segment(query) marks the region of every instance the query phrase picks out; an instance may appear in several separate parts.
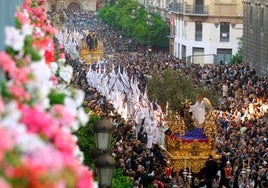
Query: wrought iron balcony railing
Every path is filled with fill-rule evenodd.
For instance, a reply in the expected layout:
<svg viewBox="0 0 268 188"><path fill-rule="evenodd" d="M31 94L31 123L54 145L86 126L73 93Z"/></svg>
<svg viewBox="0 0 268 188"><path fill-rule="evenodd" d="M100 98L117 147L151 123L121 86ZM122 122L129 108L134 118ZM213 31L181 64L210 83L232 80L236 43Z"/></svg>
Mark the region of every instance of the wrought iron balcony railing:
<svg viewBox="0 0 268 188"><path fill-rule="evenodd" d="M181 3L171 2L173 3L169 4L169 11L175 12L178 13L183 13L183 4Z"/></svg>
<svg viewBox="0 0 268 188"><path fill-rule="evenodd" d="M177 13L189 15L197 15L201 16L203 15L205 16L209 14L209 6L207 5L192 5L188 4L176 3L172 2L169 6L169 11L172 12L170 11Z"/></svg>
<svg viewBox="0 0 268 188"><path fill-rule="evenodd" d="M208 10L208 5L186 5L185 9L185 13L187 14L194 15L208 15L209 11Z"/></svg>

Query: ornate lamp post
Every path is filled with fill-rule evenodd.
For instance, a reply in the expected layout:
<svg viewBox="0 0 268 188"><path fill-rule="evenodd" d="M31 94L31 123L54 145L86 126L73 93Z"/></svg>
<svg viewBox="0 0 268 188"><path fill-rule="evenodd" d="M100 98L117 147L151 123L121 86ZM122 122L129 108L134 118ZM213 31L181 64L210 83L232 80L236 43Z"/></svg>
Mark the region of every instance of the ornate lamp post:
<svg viewBox="0 0 268 188"><path fill-rule="evenodd" d="M132 8L131 15L132 22L131 29L132 34L131 35L132 39L130 39L129 43L129 47L130 51L133 51L133 44L134 30L134 21L136 18L136 9L134 8Z"/></svg>
<svg viewBox="0 0 268 188"><path fill-rule="evenodd" d="M95 123L93 128L96 142L96 145L97 149L101 151L99 156L95 161L95 166L98 179L99 183L99 188L106 188L112 187L112 181L115 165L115 161L111 155L110 156L110 151L112 134L114 130L113 124L108 120L106 118L102 118L102 119L98 121Z"/></svg>
<svg viewBox="0 0 268 188"><path fill-rule="evenodd" d="M147 16L147 21L146 21L148 28L148 52L150 53L152 49L150 45L151 45L150 42L150 30L153 23L152 20L152 16L150 12L149 12Z"/></svg>
<svg viewBox="0 0 268 188"><path fill-rule="evenodd" d="M135 20L136 16L136 12L135 8L132 8L131 15L132 20Z"/></svg>

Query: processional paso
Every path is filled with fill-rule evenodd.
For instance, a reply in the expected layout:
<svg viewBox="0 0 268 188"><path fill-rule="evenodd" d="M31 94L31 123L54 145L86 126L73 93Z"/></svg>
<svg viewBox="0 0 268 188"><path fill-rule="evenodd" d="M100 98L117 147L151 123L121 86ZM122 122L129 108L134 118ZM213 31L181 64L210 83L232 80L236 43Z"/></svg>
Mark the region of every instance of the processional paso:
<svg viewBox="0 0 268 188"><path fill-rule="evenodd" d="M197 173L204 167L207 160L211 154L214 158L219 158L214 149L215 143L215 137L217 133L217 127L215 122L216 118L216 114L209 100L201 95L198 95L195 105L191 105L191 101L187 100L183 101L183 109L178 113L173 113L168 110L168 112L164 120L167 124L169 128L166 132L165 146L161 146L167 153L170 161L173 166L173 171L180 171L184 169L191 169L192 172Z"/></svg>

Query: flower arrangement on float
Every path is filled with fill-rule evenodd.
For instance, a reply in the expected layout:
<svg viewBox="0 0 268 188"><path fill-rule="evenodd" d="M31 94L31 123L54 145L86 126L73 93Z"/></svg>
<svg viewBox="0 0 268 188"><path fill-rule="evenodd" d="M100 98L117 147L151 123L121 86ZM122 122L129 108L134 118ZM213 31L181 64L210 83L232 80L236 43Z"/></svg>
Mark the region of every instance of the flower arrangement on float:
<svg viewBox="0 0 268 188"><path fill-rule="evenodd" d="M5 27L5 42L6 50L0 53L0 67L6 77L1 80L0 89L1 94L0 101L0 187L5 188L18 187L51 188L78 187L76 188L93 187L93 175L89 168L83 165L83 155L76 144L77 138L71 133L77 130L81 125L86 125L89 119L82 106L84 95L84 91L73 88L69 85L72 77L72 67L65 64L64 54L60 53L60 47L55 45L53 38L57 31L46 22L47 16L45 10L45 0L25 0L22 8L17 10L15 15L16 23L15 27Z"/></svg>

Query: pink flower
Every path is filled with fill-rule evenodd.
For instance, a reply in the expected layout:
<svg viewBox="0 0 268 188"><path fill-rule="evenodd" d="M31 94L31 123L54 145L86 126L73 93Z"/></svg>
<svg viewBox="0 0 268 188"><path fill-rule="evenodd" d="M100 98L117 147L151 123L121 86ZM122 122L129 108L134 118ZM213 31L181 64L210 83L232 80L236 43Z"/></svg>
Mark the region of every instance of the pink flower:
<svg viewBox="0 0 268 188"><path fill-rule="evenodd" d="M17 83L13 84L8 87L9 91L13 96L13 97L18 99L20 101L28 101L31 97L29 93L27 92L23 86L24 85L16 84Z"/></svg>
<svg viewBox="0 0 268 188"><path fill-rule="evenodd" d="M93 176L92 172L88 170L89 169L83 166L81 166L80 169L81 175L78 180L77 184L77 188L86 188L93 187Z"/></svg>
<svg viewBox="0 0 268 188"><path fill-rule="evenodd" d="M23 67L21 68L15 69L10 73L12 78L18 83L16 84L24 84L28 82L30 77L30 71L28 67Z"/></svg>
<svg viewBox="0 0 268 188"><path fill-rule="evenodd" d="M4 103L3 99L0 97L0 115L3 113L5 104Z"/></svg>
<svg viewBox="0 0 268 188"><path fill-rule="evenodd" d="M54 75L50 78L55 86L56 85L59 83L58 78Z"/></svg>
<svg viewBox="0 0 268 188"><path fill-rule="evenodd" d="M16 68L16 64L12 58L5 52L0 52L0 64L2 67L4 71L9 72L9 73L14 71Z"/></svg>
<svg viewBox="0 0 268 188"><path fill-rule="evenodd" d="M0 142L0 162L2 161L5 153L6 152L12 149L13 147L13 140L11 135L8 131L1 128L0 129L0 139L1 137Z"/></svg>
<svg viewBox="0 0 268 188"><path fill-rule="evenodd" d="M40 49L43 49L45 51L45 55L46 63L48 64L54 61L55 60L54 53L54 44L53 40L49 37L41 38L43 39L39 39L38 40L39 36L35 36L34 46L36 46Z"/></svg>
<svg viewBox="0 0 268 188"><path fill-rule="evenodd" d="M16 12L16 16L22 25L23 24L29 24L30 23L30 19L22 12Z"/></svg>
<svg viewBox="0 0 268 188"><path fill-rule="evenodd" d="M44 31L51 35L55 35L57 33L57 29L56 29L53 27L49 25L45 25L42 27L43 31Z"/></svg>
<svg viewBox="0 0 268 188"><path fill-rule="evenodd" d="M51 113L55 118L59 120L59 122L62 126L66 126L70 127L74 121L75 119L75 118L69 110L63 105L54 105L52 108Z"/></svg>
<svg viewBox="0 0 268 188"><path fill-rule="evenodd" d="M75 147L76 147L76 143L71 133L62 130L57 133L57 135L54 140L54 143L58 149L64 152L71 153L73 152Z"/></svg>
<svg viewBox="0 0 268 188"><path fill-rule="evenodd" d="M26 165L27 166L43 166L46 170L51 171L51 170L56 171L60 171L64 166L61 152L60 152L51 146L50 145L46 145L46 146L36 149L35 151L24 157L23 161Z"/></svg>
<svg viewBox="0 0 268 188"><path fill-rule="evenodd" d="M59 56L61 58L65 58L65 54L64 53L60 53Z"/></svg>
<svg viewBox="0 0 268 188"><path fill-rule="evenodd" d="M11 188L11 187L4 179L0 178L0 187L3 188Z"/></svg>
<svg viewBox="0 0 268 188"><path fill-rule="evenodd" d="M29 7L32 3L32 0L24 0L24 6L25 6Z"/></svg>
<svg viewBox="0 0 268 188"><path fill-rule="evenodd" d="M24 106L21 107L21 111L23 115L21 122L25 124L29 130L30 132L39 133L43 133L46 137L51 139L52 138L55 136L59 129L59 126L58 121L57 121L48 114L48 113L37 107L34 107L32 108L24 105Z"/></svg>

